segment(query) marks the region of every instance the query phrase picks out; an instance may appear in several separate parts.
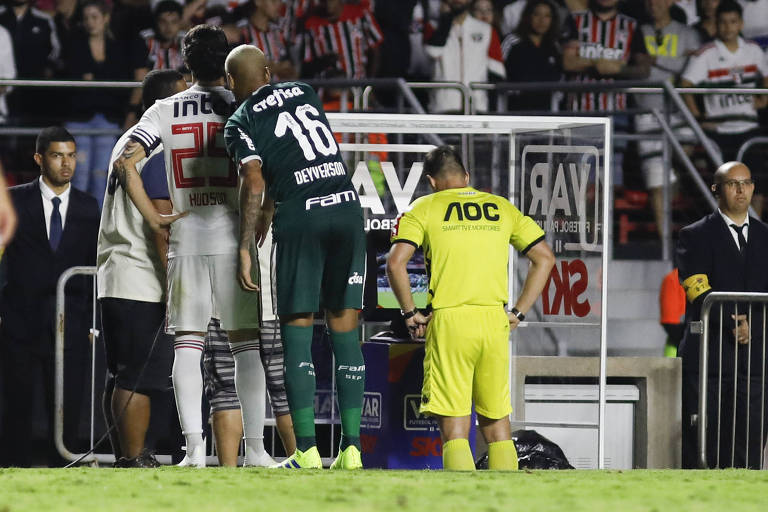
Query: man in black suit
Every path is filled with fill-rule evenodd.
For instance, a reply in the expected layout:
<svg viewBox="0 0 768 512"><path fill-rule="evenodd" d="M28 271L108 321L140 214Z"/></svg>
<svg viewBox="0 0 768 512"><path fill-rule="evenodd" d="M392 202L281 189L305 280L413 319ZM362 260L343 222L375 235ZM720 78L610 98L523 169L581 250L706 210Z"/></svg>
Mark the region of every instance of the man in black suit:
<svg viewBox="0 0 768 512"><path fill-rule="evenodd" d="M60 463L53 442L54 347L56 286L59 276L69 267L95 264L99 211L97 201L92 197L70 186L76 163L76 147L72 135L60 126L42 129L37 139L34 157L42 176L32 182L11 188L10 193L18 214L18 227L15 238L6 248L2 261L6 271L7 283L0 296L0 345L4 396L3 439L0 445L0 457L5 464L22 466ZM65 330L65 440L71 443L76 439L81 413L80 406L88 376L88 328L91 318L91 277L77 276L68 283ZM46 422L36 421L43 406ZM44 432L44 442L40 442L38 431Z"/></svg>
<svg viewBox="0 0 768 512"><path fill-rule="evenodd" d="M711 309L708 349L707 411L707 466L712 467L741 467L758 468L768 420L762 416L768 411L762 380L766 368L763 353L763 312L759 304L750 309L748 304L731 302L723 304L722 317L719 304ZM679 276L689 303L686 313L686 323L699 320L704 297L713 291L746 292L768 292L768 266L764 263L768 248L768 227L759 220L747 214L755 187L749 168L740 162L727 162L716 171L712 190L718 199L718 210L681 230L677 250ZM682 414L683 422L683 467L698 468L697 428L691 418L698 413L700 337L687 329L679 350L683 360ZM734 392L736 396L736 422L734 435ZM720 342L722 338L722 363ZM718 404L721 412L718 419Z"/></svg>

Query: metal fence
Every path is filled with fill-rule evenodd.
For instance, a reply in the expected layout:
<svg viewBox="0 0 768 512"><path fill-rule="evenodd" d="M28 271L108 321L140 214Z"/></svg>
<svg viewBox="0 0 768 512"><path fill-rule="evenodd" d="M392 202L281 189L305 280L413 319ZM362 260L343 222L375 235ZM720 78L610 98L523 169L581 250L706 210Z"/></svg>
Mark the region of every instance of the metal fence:
<svg viewBox="0 0 768 512"><path fill-rule="evenodd" d="M694 332L701 332L699 371L698 415L696 419L699 463L702 468L747 467L758 469L765 467L766 415L766 319L768 315L768 293L747 293L713 292L706 297L702 305L701 320Z"/></svg>

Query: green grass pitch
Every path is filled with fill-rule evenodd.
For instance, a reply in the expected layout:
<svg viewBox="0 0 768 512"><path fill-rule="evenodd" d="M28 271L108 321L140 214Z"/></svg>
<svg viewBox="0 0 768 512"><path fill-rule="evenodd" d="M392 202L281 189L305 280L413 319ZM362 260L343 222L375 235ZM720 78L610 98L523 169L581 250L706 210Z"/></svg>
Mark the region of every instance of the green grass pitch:
<svg viewBox="0 0 768 512"><path fill-rule="evenodd" d="M507 473L480 471L471 474L436 471L395 471L371 470L348 472L209 468L202 470L167 467L156 470L89 468L67 469L0 469L0 512L33 511L179 511L237 511L266 510L300 512L319 510L346 511L374 511L395 510L429 512L459 511L463 512L602 511L768 511L768 472L740 470L708 471L524 471Z"/></svg>

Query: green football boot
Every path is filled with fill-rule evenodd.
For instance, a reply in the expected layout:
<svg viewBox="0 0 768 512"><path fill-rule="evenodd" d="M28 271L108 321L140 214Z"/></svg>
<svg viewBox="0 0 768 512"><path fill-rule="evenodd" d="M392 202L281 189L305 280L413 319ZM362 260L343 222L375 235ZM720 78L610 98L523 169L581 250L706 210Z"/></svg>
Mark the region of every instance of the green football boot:
<svg viewBox="0 0 768 512"><path fill-rule="evenodd" d="M285 460L270 467L273 468L298 469L322 469L322 461L316 446L314 446L303 452L297 449L294 454L287 458Z"/></svg>
<svg viewBox="0 0 768 512"><path fill-rule="evenodd" d="M357 447L351 445L342 451L340 450L338 455L330 466L330 469L342 469L347 470L362 469L363 467L361 459L361 454Z"/></svg>

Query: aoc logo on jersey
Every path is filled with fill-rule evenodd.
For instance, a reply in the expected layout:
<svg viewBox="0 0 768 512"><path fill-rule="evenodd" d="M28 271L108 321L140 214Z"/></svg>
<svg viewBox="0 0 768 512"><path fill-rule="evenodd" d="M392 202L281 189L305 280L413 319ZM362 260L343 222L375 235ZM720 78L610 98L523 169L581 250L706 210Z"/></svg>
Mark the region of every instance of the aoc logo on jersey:
<svg viewBox="0 0 768 512"><path fill-rule="evenodd" d="M449 204L444 217L444 222L448 222L455 216L457 220L461 221L465 220L474 221L484 218L489 221L497 221L501 218L498 213L498 205L494 203L485 203L481 205L473 202L466 202L462 204L458 202L453 202Z"/></svg>
<svg viewBox="0 0 768 512"><path fill-rule="evenodd" d="M356 272L351 276L350 276L348 280L348 284L352 285L359 284L363 284L364 280L363 276Z"/></svg>
<svg viewBox="0 0 768 512"><path fill-rule="evenodd" d="M287 89L274 89L272 93L264 99L253 105L252 109L255 112L261 112L265 110L269 107L281 107L284 103L284 99L292 98L294 97L303 95L305 93L297 86Z"/></svg>

